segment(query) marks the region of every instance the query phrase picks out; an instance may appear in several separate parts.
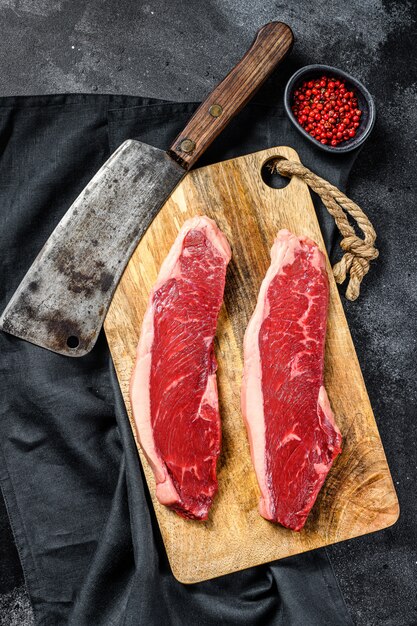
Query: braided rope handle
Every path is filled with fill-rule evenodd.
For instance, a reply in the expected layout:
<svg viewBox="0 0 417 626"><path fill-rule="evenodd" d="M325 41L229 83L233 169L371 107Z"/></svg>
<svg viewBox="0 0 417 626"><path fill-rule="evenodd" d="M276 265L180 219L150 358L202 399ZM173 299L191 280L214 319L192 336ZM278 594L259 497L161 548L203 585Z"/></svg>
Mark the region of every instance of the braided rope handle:
<svg viewBox="0 0 417 626"><path fill-rule="evenodd" d="M344 282L348 273L350 277L346 293L346 298L353 301L359 297L361 281L369 270L371 261L377 258L379 253L375 247L376 233L370 221L361 208L333 185L316 174L300 163L283 158L278 158L269 165L272 172L276 171L283 176L290 178L295 175L301 179L315 192L319 195L328 211L334 218L337 226L343 238L339 244L344 252L342 259L333 266L333 272L336 282L340 284ZM363 239L357 236L355 231L349 222L346 213L354 219L364 235Z"/></svg>

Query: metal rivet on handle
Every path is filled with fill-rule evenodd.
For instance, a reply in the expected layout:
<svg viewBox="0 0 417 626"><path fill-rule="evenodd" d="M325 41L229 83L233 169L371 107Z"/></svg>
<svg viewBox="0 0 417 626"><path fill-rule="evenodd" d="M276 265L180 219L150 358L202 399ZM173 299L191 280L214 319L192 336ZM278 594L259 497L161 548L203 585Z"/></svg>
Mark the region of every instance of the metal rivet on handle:
<svg viewBox="0 0 417 626"><path fill-rule="evenodd" d="M195 142L190 139L186 139L182 140L179 147L180 147L181 151L188 153L192 152L195 148L196 146Z"/></svg>
<svg viewBox="0 0 417 626"><path fill-rule="evenodd" d="M214 104L210 106L209 111L210 115L216 118L221 116L223 111L222 106L219 104Z"/></svg>

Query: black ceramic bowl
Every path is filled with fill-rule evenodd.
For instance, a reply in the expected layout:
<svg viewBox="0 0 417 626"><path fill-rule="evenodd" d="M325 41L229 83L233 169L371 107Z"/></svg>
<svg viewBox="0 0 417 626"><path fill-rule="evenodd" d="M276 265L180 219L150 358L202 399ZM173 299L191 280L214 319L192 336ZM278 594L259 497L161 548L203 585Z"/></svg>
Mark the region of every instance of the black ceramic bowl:
<svg viewBox="0 0 417 626"><path fill-rule="evenodd" d="M294 74L287 83L284 96L284 102L285 108L290 120L296 128L304 137L318 148L324 151L332 153L345 153L355 149L365 141L371 132L374 125L376 116L375 105L371 95L364 85L354 78L342 70L329 66L318 64L303 67ZM321 143L310 135L299 123L292 112L293 98L294 91L305 81L315 79L321 77L322 75L333 76L337 79L343 79L348 89L355 91L358 101L358 106L362 112L361 120L355 137L342 142L336 146Z"/></svg>

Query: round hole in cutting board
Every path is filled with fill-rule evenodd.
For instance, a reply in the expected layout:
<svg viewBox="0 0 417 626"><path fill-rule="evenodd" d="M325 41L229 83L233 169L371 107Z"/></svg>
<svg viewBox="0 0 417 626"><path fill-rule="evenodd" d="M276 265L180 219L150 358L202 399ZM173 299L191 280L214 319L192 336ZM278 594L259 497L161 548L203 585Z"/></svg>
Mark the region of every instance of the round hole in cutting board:
<svg viewBox="0 0 417 626"><path fill-rule="evenodd" d="M74 349L78 347L79 345L79 341L78 337L74 336L69 336L67 339L67 346L70 348Z"/></svg>
<svg viewBox="0 0 417 626"><path fill-rule="evenodd" d="M267 160L261 167L261 176L264 183L268 186L274 189L281 189L287 186L290 182L290 178L283 177L279 173L271 171L271 167L274 161L285 158L278 155L276 157L272 157Z"/></svg>

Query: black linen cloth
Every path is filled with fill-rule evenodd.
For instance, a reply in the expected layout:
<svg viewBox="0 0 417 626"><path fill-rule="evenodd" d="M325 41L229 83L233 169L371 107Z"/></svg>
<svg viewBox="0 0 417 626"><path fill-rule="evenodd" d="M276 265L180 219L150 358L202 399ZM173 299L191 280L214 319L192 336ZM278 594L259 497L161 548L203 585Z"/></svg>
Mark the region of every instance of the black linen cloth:
<svg viewBox="0 0 417 626"><path fill-rule="evenodd" d="M77 360L55 354L0 332L0 482L37 624L82 626L175 625L343 626L352 624L324 548L196 585L184 585L176 581L170 571L103 331L93 352ZM198 105L191 103L175 103L128 96L60 95L0 99L1 311L6 305L27 269L65 211L109 155L128 137L166 149ZM303 163L343 189L355 154L334 159L307 144L293 129L279 107L265 106L260 99L248 105L206 152L198 166L277 145L289 145L298 150ZM323 233L330 253L338 237L333 221L317 203Z"/></svg>

